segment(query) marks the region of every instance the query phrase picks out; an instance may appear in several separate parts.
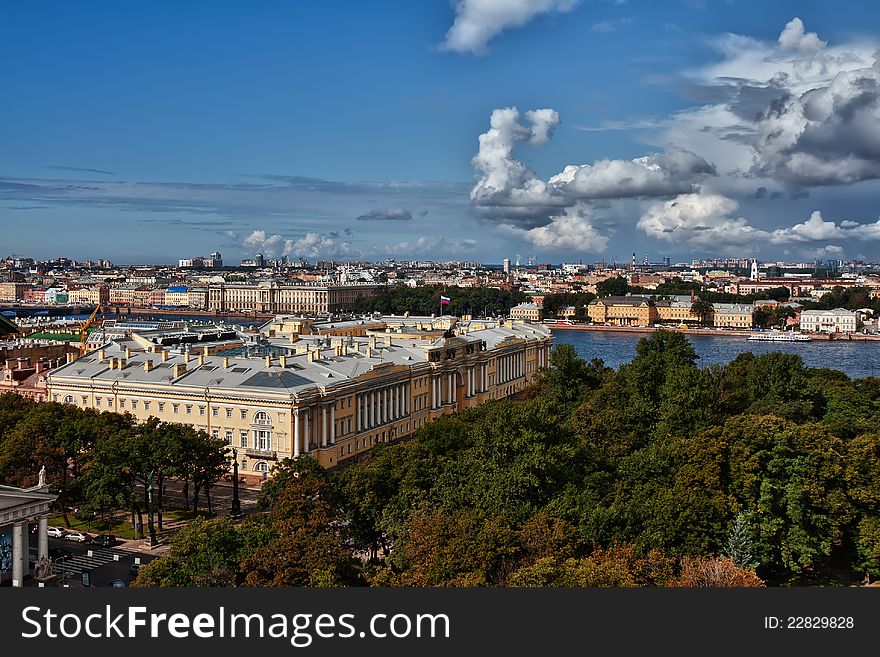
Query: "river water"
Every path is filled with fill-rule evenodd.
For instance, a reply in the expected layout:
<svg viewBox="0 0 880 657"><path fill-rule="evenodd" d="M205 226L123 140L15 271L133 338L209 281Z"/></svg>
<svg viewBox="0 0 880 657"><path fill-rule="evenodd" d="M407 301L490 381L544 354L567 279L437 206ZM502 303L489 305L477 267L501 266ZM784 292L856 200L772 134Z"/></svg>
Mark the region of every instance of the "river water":
<svg viewBox="0 0 880 657"><path fill-rule="evenodd" d="M818 340L802 343L773 343L748 341L746 337L687 335L698 356L700 366L728 363L741 353L750 351L759 354L775 351L800 355L807 367L826 367L840 370L852 378L880 375L880 341L834 341ZM637 333L566 330L553 330L554 344L572 344L580 357L589 361L597 357L603 359L606 365L615 368L634 359L637 341L649 334Z"/></svg>

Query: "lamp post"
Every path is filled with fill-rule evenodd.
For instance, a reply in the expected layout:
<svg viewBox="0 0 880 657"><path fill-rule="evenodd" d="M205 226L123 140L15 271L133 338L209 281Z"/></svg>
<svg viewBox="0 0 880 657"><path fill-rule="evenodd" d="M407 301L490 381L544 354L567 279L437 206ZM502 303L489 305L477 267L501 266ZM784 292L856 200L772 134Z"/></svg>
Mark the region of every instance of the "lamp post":
<svg viewBox="0 0 880 657"><path fill-rule="evenodd" d="M157 544L153 515L153 478L154 472L150 471L148 475L147 485L148 521L148 529L149 543L150 547L155 547Z"/></svg>
<svg viewBox="0 0 880 657"><path fill-rule="evenodd" d="M233 457L233 494L231 511L232 515L239 515L241 512L239 496L239 485L238 468L237 451L234 447L232 451Z"/></svg>

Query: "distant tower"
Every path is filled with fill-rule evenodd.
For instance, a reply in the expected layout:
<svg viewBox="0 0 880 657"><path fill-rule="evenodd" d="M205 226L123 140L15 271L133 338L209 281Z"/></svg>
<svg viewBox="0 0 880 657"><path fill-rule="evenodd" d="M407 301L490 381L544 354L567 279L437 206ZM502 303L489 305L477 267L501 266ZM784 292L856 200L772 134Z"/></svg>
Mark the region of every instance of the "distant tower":
<svg viewBox="0 0 880 657"><path fill-rule="evenodd" d="M632 254L631 269L634 270L636 269L636 254L634 251Z"/></svg>
<svg viewBox="0 0 880 657"><path fill-rule="evenodd" d="M503 272L506 274L510 273L510 269L511 261L508 257L503 260Z"/></svg>
<svg viewBox="0 0 880 657"><path fill-rule="evenodd" d="M750 276L751 280L758 280L759 276L758 263L756 259L752 259L751 263Z"/></svg>
<svg viewBox="0 0 880 657"><path fill-rule="evenodd" d="M255 257L255 263L258 268L262 268L264 265L264 255L261 253L257 253Z"/></svg>
<svg viewBox="0 0 880 657"><path fill-rule="evenodd" d="M519 254L517 254L516 257L515 265L518 269L520 266L520 259L521 259Z"/></svg>
<svg viewBox="0 0 880 657"><path fill-rule="evenodd" d="M222 269L223 265L221 252L216 252L211 253L212 267L215 269Z"/></svg>

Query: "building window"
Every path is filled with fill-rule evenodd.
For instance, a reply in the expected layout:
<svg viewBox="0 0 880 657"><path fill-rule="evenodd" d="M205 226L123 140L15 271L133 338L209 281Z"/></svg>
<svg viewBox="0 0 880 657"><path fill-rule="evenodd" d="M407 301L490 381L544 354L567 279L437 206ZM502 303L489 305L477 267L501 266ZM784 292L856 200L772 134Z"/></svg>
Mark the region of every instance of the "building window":
<svg viewBox="0 0 880 657"><path fill-rule="evenodd" d="M204 416L205 414L205 410L206 410L204 406L200 406L199 409L199 414L200 416Z"/></svg>
<svg viewBox="0 0 880 657"><path fill-rule="evenodd" d="M133 400L132 399L131 404L132 409L137 409L137 400Z"/></svg>
<svg viewBox="0 0 880 657"><path fill-rule="evenodd" d="M351 418L348 418L347 423L347 433L351 433L352 429L352 422Z"/></svg>
<svg viewBox="0 0 880 657"><path fill-rule="evenodd" d="M119 407L121 408L125 408L125 399L119 399Z"/></svg>
<svg viewBox="0 0 880 657"><path fill-rule="evenodd" d="M186 405L186 413L187 415L191 415L192 413L192 405Z"/></svg>
<svg viewBox="0 0 880 657"><path fill-rule="evenodd" d="M245 420L247 419L247 411L245 410L240 410L240 419Z"/></svg>
<svg viewBox="0 0 880 657"><path fill-rule="evenodd" d="M219 411L220 410L216 408L212 408L212 417L218 417Z"/></svg>
<svg viewBox="0 0 880 657"><path fill-rule="evenodd" d="M265 430L255 430L255 447L260 450L270 450L270 432Z"/></svg>
<svg viewBox="0 0 880 657"><path fill-rule="evenodd" d="M212 429L212 438L215 439L219 439L219 429Z"/></svg>
<svg viewBox="0 0 880 657"><path fill-rule="evenodd" d="M174 404L172 405L173 409L173 413L178 415L179 411L179 404Z"/></svg>
<svg viewBox="0 0 880 657"><path fill-rule="evenodd" d="M231 446L233 442L233 431L231 430L226 430L225 433L225 442L226 444Z"/></svg>
<svg viewBox="0 0 880 657"><path fill-rule="evenodd" d="M225 409L226 417L228 418L232 418L233 409L229 408L227 408Z"/></svg>
<svg viewBox="0 0 880 657"><path fill-rule="evenodd" d="M63 399L63 403L68 404L74 404L75 402L73 395L66 395ZM56 397L56 402L57 400L57 395Z"/></svg>
<svg viewBox="0 0 880 657"><path fill-rule="evenodd" d="M259 461L254 466L254 471L266 473L269 471L269 467L267 463L263 461Z"/></svg>
<svg viewBox="0 0 880 657"><path fill-rule="evenodd" d="M100 407L102 398L100 397L96 397L95 404L96 407Z"/></svg>
<svg viewBox="0 0 880 657"><path fill-rule="evenodd" d="M240 447L247 448L248 446L248 432L246 431L241 431L240 434Z"/></svg>
<svg viewBox="0 0 880 657"><path fill-rule="evenodd" d="M262 411L260 411L254 414L254 423L264 425L271 425L271 420L269 414Z"/></svg>
<svg viewBox="0 0 880 657"><path fill-rule="evenodd" d="M164 402L159 402L158 405L158 411L160 412L164 412L164 408L165 404Z"/></svg>

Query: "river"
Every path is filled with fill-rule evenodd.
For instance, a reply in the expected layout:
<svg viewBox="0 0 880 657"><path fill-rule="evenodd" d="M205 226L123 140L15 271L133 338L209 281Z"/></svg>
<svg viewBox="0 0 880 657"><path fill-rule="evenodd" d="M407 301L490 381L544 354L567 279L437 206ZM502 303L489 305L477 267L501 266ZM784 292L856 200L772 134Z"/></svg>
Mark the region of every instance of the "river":
<svg viewBox="0 0 880 657"><path fill-rule="evenodd" d="M852 378L880 375L880 341L861 341L857 342L816 340L803 343L780 343L750 342L744 337L687 335L698 356L700 366L728 363L741 353L750 351L759 354L775 351L800 355L807 367L828 367L842 371ZM608 365L615 368L634 359L636 343L646 334L637 333L564 330L553 330L554 344L572 344L580 357L585 359L600 358Z"/></svg>

